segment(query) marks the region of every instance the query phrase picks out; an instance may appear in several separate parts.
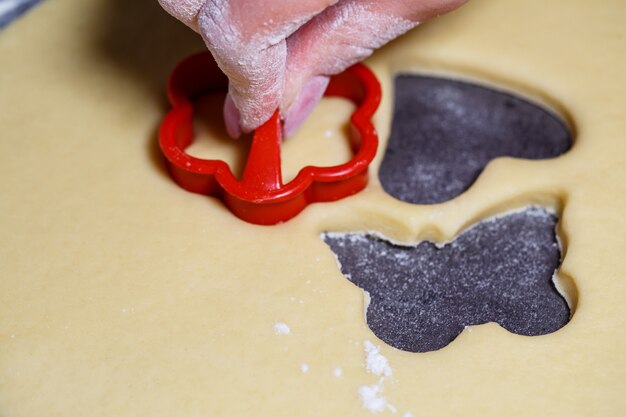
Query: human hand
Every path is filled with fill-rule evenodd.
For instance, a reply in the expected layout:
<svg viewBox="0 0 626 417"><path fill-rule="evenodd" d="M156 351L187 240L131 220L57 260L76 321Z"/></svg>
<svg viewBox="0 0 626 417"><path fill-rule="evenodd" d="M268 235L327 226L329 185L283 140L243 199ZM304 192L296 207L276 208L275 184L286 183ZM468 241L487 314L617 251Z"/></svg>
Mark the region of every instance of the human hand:
<svg viewBox="0 0 626 417"><path fill-rule="evenodd" d="M158 0L164 9L201 35L220 67L229 78L229 90L224 106L224 118L228 133L237 138L242 132L249 132L266 122L278 108L284 121L284 132L287 137L296 130L321 98L331 75L339 73L351 65L369 56L376 49L427 19L458 7L468 0Z"/></svg>

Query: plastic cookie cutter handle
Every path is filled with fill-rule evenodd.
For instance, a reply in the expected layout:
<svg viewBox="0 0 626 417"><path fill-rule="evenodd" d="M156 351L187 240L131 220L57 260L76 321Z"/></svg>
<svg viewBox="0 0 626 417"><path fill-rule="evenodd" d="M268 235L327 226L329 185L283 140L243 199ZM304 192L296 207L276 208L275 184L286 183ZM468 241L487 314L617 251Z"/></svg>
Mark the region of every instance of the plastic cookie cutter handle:
<svg viewBox="0 0 626 417"><path fill-rule="evenodd" d="M270 225L289 220L305 208L309 203L333 201L357 193L367 185L367 170L376 153L378 142L377 133L371 121L381 99L380 84L372 72L361 63L332 78L324 95L347 98L358 106L351 117L351 131L350 140L354 155L348 163L329 167L306 166L287 184L282 184L280 150L282 131L278 111L263 125L255 130L247 162L241 180L237 179L224 161L200 159L187 154L185 150L192 142L194 137L193 126L194 101L205 94L227 91L228 81L207 51L192 56L181 62L171 74L168 85L168 95L172 108L162 121L159 132L160 147L166 159L170 174L181 187L191 192L221 197L229 209L239 218L255 224Z"/></svg>

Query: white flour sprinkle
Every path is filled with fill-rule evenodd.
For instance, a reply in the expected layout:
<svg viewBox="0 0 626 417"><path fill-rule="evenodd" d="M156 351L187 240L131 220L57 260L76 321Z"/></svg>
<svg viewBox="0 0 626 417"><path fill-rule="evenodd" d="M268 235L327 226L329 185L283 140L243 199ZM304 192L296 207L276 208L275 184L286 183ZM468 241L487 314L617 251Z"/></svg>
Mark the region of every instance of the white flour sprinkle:
<svg viewBox="0 0 626 417"><path fill-rule="evenodd" d="M378 376L383 376L388 377L392 375L392 370L388 362L387 358L380 354L380 347L376 346L369 341L365 341L364 345L366 354L366 369L371 373Z"/></svg>
<svg viewBox="0 0 626 417"><path fill-rule="evenodd" d="M289 326L286 323L278 322L274 324L274 330L276 335L285 335L290 334L291 331Z"/></svg>
<svg viewBox="0 0 626 417"><path fill-rule="evenodd" d="M343 371L342 368L336 367L338 368L334 368L333 373L334 376L337 377L341 377L343 375Z"/></svg>
<svg viewBox="0 0 626 417"><path fill-rule="evenodd" d="M307 373L309 370L309 368L308 364L304 363L303 362L300 366L300 369L302 373Z"/></svg>
<svg viewBox="0 0 626 417"><path fill-rule="evenodd" d="M366 340L364 346L366 357L365 364L367 371L377 376L381 377L378 382L372 385L364 385L359 387L358 391L361 401L363 407L373 413L381 412L388 410L394 413L397 411L395 407L387 402L386 398L382 394L385 377L392 377L392 370L386 357L380 354L380 347Z"/></svg>
<svg viewBox="0 0 626 417"><path fill-rule="evenodd" d="M377 412L381 412L385 411L387 402L385 398L380 395L380 393L382 390L382 380L377 383L373 385L369 386L363 386L359 387L359 393L363 407L373 413Z"/></svg>
<svg viewBox="0 0 626 417"><path fill-rule="evenodd" d="M362 406L370 412L375 413L384 412L385 410L389 410L395 413L397 411L395 407L388 403L386 399L382 394L383 388L384 378L381 378L377 383L372 385L359 387L358 391L361 399Z"/></svg>
<svg viewBox="0 0 626 417"><path fill-rule="evenodd" d="M414 416L410 411L409 413L408 411L404 413L403 417L414 417Z"/></svg>

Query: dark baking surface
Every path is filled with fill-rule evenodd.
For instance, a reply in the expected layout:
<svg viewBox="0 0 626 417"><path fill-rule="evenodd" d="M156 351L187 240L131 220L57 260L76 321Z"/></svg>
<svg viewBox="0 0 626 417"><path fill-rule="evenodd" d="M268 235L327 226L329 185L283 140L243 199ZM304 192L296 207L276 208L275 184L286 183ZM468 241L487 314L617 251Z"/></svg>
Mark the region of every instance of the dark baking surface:
<svg viewBox="0 0 626 417"><path fill-rule="evenodd" d="M377 237L348 233L328 233L321 236L336 255L346 278L370 294L371 301L367 311L367 323L378 337L390 345L403 350L415 352L433 351L444 347L456 338L465 326L495 322L511 332L523 335L541 335L556 331L568 322L570 313L567 303L554 287L552 277L560 262L560 252L555 235L556 217L541 208L529 207L521 211L482 221L460 234L456 239L440 248L427 240L414 246L399 246Z"/></svg>
<svg viewBox="0 0 626 417"><path fill-rule="evenodd" d="M42 0L0 0L0 29L1 29L8 25L13 21L24 14L33 7L38 4Z"/></svg>
<svg viewBox="0 0 626 417"><path fill-rule="evenodd" d="M571 147L571 134L563 122L543 108L506 93L463 82L446 79L408 75L400 75L395 80L395 101L391 133L379 174L380 181L386 192L400 200L418 204L432 204L450 200L469 188L489 161L500 156L533 159L553 158L566 152Z"/></svg>

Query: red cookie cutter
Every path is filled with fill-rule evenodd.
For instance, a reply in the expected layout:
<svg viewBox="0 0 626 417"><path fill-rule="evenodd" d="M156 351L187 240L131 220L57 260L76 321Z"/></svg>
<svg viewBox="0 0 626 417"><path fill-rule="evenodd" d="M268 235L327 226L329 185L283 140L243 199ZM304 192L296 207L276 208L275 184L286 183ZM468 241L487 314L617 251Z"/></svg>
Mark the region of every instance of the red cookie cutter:
<svg viewBox="0 0 626 417"><path fill-rule="evenodd" d="M280 156L280 147L282 132L278 110L264 125L256 129L242 179L237 179L224 161L199 159L187 154L184 150L192 143L194 135L192 123L194 109L192 101L206 94L227 91L228 81L208 51L192 56L181 62L171 74L168 85L168 97L173 107L163 119L159 132L160 147L167 161L169 171L174 180L184 189L196 193L220 197L234 214L244 220L255 224L270 225L289 220L311 203L337 200L359 192L367 185L367 170L376 153L378 141L377 133L370 119L378 107L381 97L381 88L374 74L364 65L356 64L341 74L332 77L325 95L344 97L354 102L358 106L351 118L351 131L350 140L354 155L350 162L330 167L305 166L288 184L282 184Z"/></svg>

